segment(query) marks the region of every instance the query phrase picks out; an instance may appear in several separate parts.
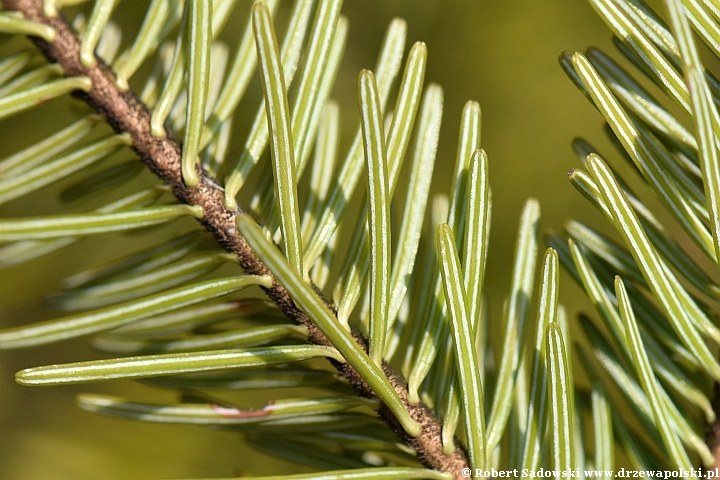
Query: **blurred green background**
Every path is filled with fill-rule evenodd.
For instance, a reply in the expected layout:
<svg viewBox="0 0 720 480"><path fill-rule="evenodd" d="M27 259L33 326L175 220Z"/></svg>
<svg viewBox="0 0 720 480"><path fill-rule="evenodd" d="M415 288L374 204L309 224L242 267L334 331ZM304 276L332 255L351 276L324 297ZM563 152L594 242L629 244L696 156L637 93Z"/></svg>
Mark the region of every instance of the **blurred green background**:
<svg viewBox="0 0 720 480"><path fill-rule="evenodd" d="M343 13L350 19L350 38L334 96L341 101L345 135L353 133L357 117L354 97L358 70L372 68L386 27L393 17L403 17L409 24L409 43L420 40L428 43L429 63L426 80L442 84L445 92L445 112L436 167L436 190L449 189L449 173L455 160L455 145L461 108L468 99L478 100L483 110L482 145L489 155L493 202L493 219L487 287L492 303L492 314L497 319L508 284L518 217L527 196L539 198L542 208L542 227L559 230L568 217L580 218L604 227L603 221L568 183L565 173L578 164L569 146L574 136L585 136L606 152L612 152L602 132L600 116L566 78L556 59L563 50L580 51L592 45L611 51L610 34L584 0L346 0ZM74 406L73 395L83 391L119 393L141 400L159 398L151 389L130 383L37 389L17 386L13 381L13 372L30 366L96 358L84 341L14 352L0 352L0 479L90 479L216 477L243 473L270 474L282 471L286 465L249 452L233 434L188 427L149 425L103 417L81 411ZM0 271L0 326L15 325L47 317L51 314L38 303L44 291L56 289L68 266L77 269L103 256L85 245L29 267ZM23 134L34 127L26 117L3 124L5 147L27 143ZM573 311L582 306L580 290L564 275L561 300ZM129 23L144 10L143 2L121 2L116 19ZM16 201L0 213L15 214L24 206ZM52 208L52 196L43 205ZM110 248L128 248L124 242Z"/></svg>

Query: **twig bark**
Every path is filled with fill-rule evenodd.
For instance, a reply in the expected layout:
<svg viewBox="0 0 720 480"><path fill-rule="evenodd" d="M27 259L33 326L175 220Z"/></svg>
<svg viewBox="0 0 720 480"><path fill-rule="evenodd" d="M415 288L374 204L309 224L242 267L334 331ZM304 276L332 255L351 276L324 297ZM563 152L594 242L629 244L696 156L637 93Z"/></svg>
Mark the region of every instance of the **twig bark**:
<svg viewBox="0 0 720 480"><path fill-rule="evenodd" d="M200 172L201 182L194 188L185 187L181 174L181 146L169 135L164 138L154 138L150 132L150 115L147 109L132 91L118 89L113 71L99 58L96 66L88 68L80 64L80 43L73 29L61 15L52 19L44 15L41 0L0 0L5 10L19 10L27 19L50 26L58 33L52 44L36 38L32 39L48 60L62 65L66 76L87 76L92 80L93 88L87 93L77 91L76 95L104 116L107 121L116 131L130 134L133 140L133 148L150 168L173 189L175 196L184 203L201 206L204 210L203 225L227 251L237 254L244 269L251 274L270 274L267 268L256 256L236 228L235 219L241 210L231 211L225 208L222 190L204 172ZM460 446L450 457L442 452L441 425L430 409L422 404L414 405L407 402L407 386L404 380L385 363L383 370L405 404L413 419L420 423L422 430L417 438L407 436L389 409L381 406L380 416L402 438L403 442L416 450L420 459L427 467L452 473L456 479L463 479L462 470L469 467L466 454ZM267 294L289 318L308 327L311 342L321 345L331 345L306 315L298 309L282 285L275 280L273 286L267 290ZM360 395L375 396L366 383L349 364L336 364L337 369L353 386ZM356 331L355 338L366 348L364 339Z"/></svg>

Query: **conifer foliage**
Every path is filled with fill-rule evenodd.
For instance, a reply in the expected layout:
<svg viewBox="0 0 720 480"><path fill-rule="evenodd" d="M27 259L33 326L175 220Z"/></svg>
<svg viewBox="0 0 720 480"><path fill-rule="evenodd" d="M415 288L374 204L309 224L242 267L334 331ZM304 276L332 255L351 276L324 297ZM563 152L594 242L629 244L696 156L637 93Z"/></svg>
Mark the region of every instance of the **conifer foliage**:
<svg viewBox="0 0 720 480"><path fill-rule="evenodd" d="M520 219L502 330L489 339L487 300L482 298L492 204L487 159L480 142L481 106L469 100L462 112L451 191L429 198L443 106L442 86L423 83L428 51L421 41L407 47L407 25L397 18L389 26L374 70L358 71L357 94L360 124L350 145L339 144L339 105L330 97L349 28L340 0L294 0L286 29L277 32L273 18L280 0L256 1L251 7L235 0L151 0L136 37L120 52L122 29L112 18L124 4L113 0L2 0L0 31L8 44L0 64L0 120L25 113L54 98L72 94L83 102L72 106L73 121L18 151L0 151L0 204L25 198L50 185L61 185L64 212L0 219L0 267L53 260L66 247L87 237L135 233L145 246L111 261L67 274L62 291L49 298L59 314L44 321L0 330L0 349L31 348L85 336L107 359L27 368L15 376L22 385L46 385L131 379L179 392L175 403L155 404L91 393L77 396L78 406L92 412L140 421L198 425L240 434L255 449L315 468L318 473L271 478L465 478L464 469L612 469L628 460L633 468L689 468L714 462L699 425L716 421L708 396L712 382L720 380L720 366L714 353L720 334L707 299L718 299L720 289L583 139L573 143L586 169L573 170L570 181L605 214L628 244L620 246L578 221L567 223L568 239L549 234L547 250L538 263L539 202L528 199ZM720 55L720 11L708 0L668 0L670 28L640 0L591 0L619 40L620 50L659 86L695 124L689 130L611 58L598 51L563 56L560 61L572 79L600 110L626 155L702 252L717 262L720 246L717 140L720 130L720 83L702 66L692 31ZM575 350L568 319L558 302L560 262L585 288L601 319L577 319L591 346ZM262 409L218 401L213 392L283 389ZM234 14L248 19L237 44L226 44L222 29ZM262 87L262 100L249 109L244 94L255 77ZM395 196L403 167L410 172L403 199ZM574 388L574 374L590 377L590 390ZM403 214L391 216L391 203Z"/></svg>

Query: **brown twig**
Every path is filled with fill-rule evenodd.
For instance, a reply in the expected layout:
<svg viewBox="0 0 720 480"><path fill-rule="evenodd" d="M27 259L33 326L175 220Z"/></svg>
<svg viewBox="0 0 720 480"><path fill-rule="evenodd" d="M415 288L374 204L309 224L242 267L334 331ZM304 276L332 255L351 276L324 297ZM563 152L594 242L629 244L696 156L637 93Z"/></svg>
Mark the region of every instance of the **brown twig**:
<svg viewBox="0 0 720 480"><path fill-rule="evenodd" d="M236 228L235 217L241 211L231 211L224 207L222 190L201 171L201 184L189 189L181 178L181 146L170 136L155 139L150 132L150 115L147 109L132 91L123 91L116 86L114 72L99 59L97 65L89 68L82 65L79 58L80 43L72 28L61 15L52 19L44 15L41 0L0 0L5 9L20 11L28 19L54 28L57 35L52 44L36 38L32 39L49 61L61 64L67 76L88 76L92 81L93 87L89 92L76 94L101 114L116 131L130 134L133 140L133 148L150 168L173 189L175 196L184 203L201 206L204 211L203 224L228 251L237 254L244 269L251 274L269 274L268 269L256 256ZM456 479L464 478L461 471L470 465L462 448L457 448L454 454L448 456L442 452L441 425L429 408L422 404L414 405L407 402L407 386L401 377L385 363L384 372L403 401L412 418L422 426L421 434L415 438L408 437L388 408L381 406L380 415L407 444L416 450L420 459L427 467L452 473ZM298 309L282 285L276 281L266 293L289 318L308 327L311 342L321 345L331 345L306 315ZM339 371L362 396L374 396L373 391L349 364L335 364ZM354 336L364 348L366 342L357 332Z"/></svg>
<svg viewBox="0 0 720 480"><path fill-rule="evenodd" d="M714 410L718 419L713 423L708 425L706 429L705 441L715 458L715 462L712 468L720 468L720 384L715 383L713 388L714 392L712 403L713 410Z"/></svg>

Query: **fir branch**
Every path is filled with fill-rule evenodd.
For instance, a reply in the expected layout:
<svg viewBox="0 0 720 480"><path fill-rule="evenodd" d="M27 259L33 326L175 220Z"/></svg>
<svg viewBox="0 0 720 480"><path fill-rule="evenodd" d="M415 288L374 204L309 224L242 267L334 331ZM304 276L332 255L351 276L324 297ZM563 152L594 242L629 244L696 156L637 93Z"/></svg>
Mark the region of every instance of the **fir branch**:
<svg viewBox="0 0 720 480"><path fill-rule="evenodd" d="M56 34L53 42L32 38L36 45L50 61L60 63L67 77L84 76L92 80L92 88L87 92L74 93L100 113L117 132L129 134L132 139L132 147L153 172L171 186L176 197L185 204L202 206L204 215L201 221L206 228L226 250L237 255L241 265L249 274L269 275L268 269L253 252L238 231L235 220L243 209L228 210L224 205L223 190L198 166L199 183L190 189L183 181L181 170L181 147L171 135L161 138L151 136L150 114L145 106L131 90L123 90L117 86L115 74L99 57L95 66L85 67L80 58L80 42L75 32L61 15L49 17L44 14L42 0L0 0L4 9L21 11L26 19L54 28ZM382 369L399 395L412 418L422 426L421 434L414 438L409 437L387 407L381 406L379 414L406 443L417 451L419 459L428 467L449 472L457 479L463 478L461 471L469 466L466 454L460 446L451 456L442 452L441 425L430 409L423 404L410 404L407 399L407 384L384 361ZM307 316L297 308L285 288L274 278L272 286L266 289L267 294L290 319L308 327L310 342L319 345L331 345ZM374 396L373 391L349 364L334 363L339 372L346 378L359 394L368 397ZM357 331L352 333L361 346L367 350L367 343Z"/></svg>

